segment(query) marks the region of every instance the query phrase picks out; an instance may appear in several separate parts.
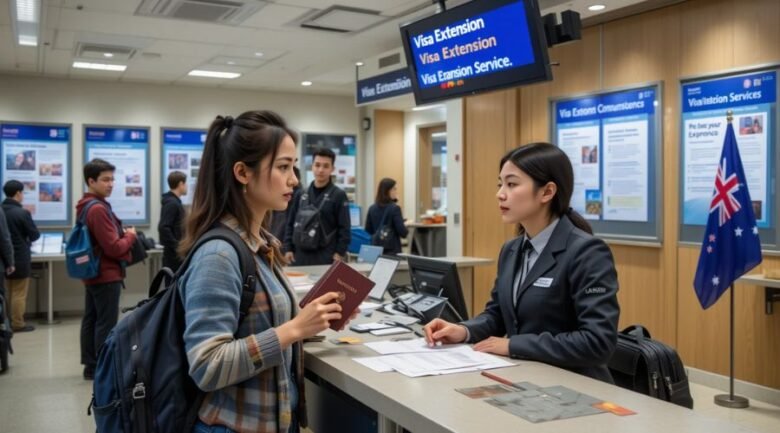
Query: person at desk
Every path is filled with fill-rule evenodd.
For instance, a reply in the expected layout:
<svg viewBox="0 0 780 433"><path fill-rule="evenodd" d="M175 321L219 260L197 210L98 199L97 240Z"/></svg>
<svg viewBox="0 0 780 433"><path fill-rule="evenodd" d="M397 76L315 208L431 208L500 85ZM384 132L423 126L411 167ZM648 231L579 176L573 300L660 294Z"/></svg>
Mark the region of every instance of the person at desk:
<svg viewBox="0 0 780 433"><path fill-rule="evenodd" d="M398 191L395 180L390 178L383 178L379 183L374 204L370 206L367 215L365 227L366 232L371 235L372 245L384 247L383 254L396 255L401 252L401 239L408 236L408 230L405 225L400 206L396 204L398 200Z"/></svg>
<svg viewBox="0 0 780 433"><path fill-rule="evenodd" d="M193 253L190 266L183 273L178 286L185 312L184 344L190 366L189 374L200 389L207 393L198 411L198 421L192 432L249 433L297 433L300 426L306 427L302 340L328 328L329 321L341 319L341 307L336 301L337 293L327 293L298 310L294 292L281 267L284 262L279 241L268 232L268 214L274 210L284 210L292 198L293 187L298 183L292 168L296 160L295 134L277 114L267 111L249 111L235 118L218 116L212 123L207 134L196 190L179 251L183 257L191 250L199 238L213 226L220 223L236 232L254 254L258 274L254 286L255 296L245 320L239 321L239 309L243 283L238 253L230 243L219 239L206 242Z"/></svg>
<svg viewBox="0 0 780 433"><path fill-rule="evenodd" d="M606 243L593 236L589 224L569 206L574 184L572 166L567 155L556 146L546 143L535 143L513 150L501 158L498 197L503 223L518 225L520 235L504 244L499 256L497 278L483 313L472 319L456 325L437 318L424 327L428 344L443 343L476 343L475 350L516 358L543 362L610 383L614 382L607 365L617 343L619 310L617 298L618 282L612 255Z"/></svg>

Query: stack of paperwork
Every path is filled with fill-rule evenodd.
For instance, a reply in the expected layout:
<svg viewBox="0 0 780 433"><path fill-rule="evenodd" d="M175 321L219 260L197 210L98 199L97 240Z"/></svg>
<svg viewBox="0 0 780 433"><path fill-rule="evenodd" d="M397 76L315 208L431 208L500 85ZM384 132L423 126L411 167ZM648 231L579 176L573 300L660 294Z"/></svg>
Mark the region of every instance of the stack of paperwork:
<svg viewBox="0 0 780 433"><path fill-rule="evenodd" d="M416 377L460 373L499 368L515 365L497 356L474 351L469 345L449 345L430 348L423 338L400 341L381 341L364 344L381 355L372 357L352 358L357 362L377 372L385 372L396 371L409 377Z"/></svg>

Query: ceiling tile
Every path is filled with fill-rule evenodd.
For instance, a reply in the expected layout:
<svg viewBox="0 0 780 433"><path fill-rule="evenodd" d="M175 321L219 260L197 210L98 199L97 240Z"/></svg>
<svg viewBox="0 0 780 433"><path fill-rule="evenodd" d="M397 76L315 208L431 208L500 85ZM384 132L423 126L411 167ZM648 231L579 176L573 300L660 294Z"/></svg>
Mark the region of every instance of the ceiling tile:
<svg viewBox="0 0 780 433"><path fill-rule="evenodd" d="M290 6L278 4L269 4L246 20L241 25L242 27L263 28L282 28L284 24L288 23L311 11L311 9L294 6Z"/></svg>
<svg viewBox="0 0 780 433"><path fill-rule="evenodd" d="M220 54L223 49L223 45L217 44L208 44L200 42L193 42L170 40L157 40L144 49L145 52L159 53L163 55L173 55L183 57L209 58Z"/></svg>
<svg viewBox="0 0 780 433"><path fill-rule="evenodd" d="M71 31L60 30L56 30L55 33L53 44L52 44L55 49L60 49L72 51L75 49L75 32Z"/></svg>
<svg viewBox="0 0 780 433"><path fill-rule="evenodd" d="M0 26L7 26L11 24L9 0L0 0Z"/></svg>

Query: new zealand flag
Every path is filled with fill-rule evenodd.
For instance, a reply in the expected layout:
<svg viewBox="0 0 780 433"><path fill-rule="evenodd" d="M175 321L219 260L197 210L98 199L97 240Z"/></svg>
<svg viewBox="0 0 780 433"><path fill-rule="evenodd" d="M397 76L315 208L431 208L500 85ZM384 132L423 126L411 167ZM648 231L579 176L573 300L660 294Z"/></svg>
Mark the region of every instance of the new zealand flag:
<svg viewBox="0 0 780 433"><path fill-rule="evenodd" d="M698 299L704 309L713 305L731 284L738 278L759 264L762 258L759 234L733 127L729 122L727 129L722 152L718 166L713 197L711 202L708 221L694 281L694 285Z"/></svg>

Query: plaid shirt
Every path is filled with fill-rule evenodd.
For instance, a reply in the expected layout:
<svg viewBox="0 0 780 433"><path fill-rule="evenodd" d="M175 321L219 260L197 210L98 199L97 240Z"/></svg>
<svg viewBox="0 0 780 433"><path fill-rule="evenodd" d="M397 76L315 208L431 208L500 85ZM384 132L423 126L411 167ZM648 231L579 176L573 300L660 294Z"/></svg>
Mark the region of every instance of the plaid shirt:
<svg viewBox="0 0 780 433"><path fill-rule="evenodd" d="M227 217L220 222L236 231L253 251L257 252L256 260L263 283L257 282L255 299L239 330L238 322L241 288L242 282L238 255L228 242L217 240L208 242L198 249L192 261L193 265L184 273L180 290L184 301L186 326L184 341L190 366L190 375L207 394L199 412L199 419L208 425L222 425L238 432L288 433L292 420L292 406L297 405L296 416L301 427L306 425L303 386L303 356L301 343L296 343L287 351L282 350L274 328L291 319L297 312L294 292L279 266L268 259L269 267L259 254L268 255L269 242L279 242L264 230L260 237L250 236L239 228L235 218ZM295 370L296 380L289 376Z"/></svg>

